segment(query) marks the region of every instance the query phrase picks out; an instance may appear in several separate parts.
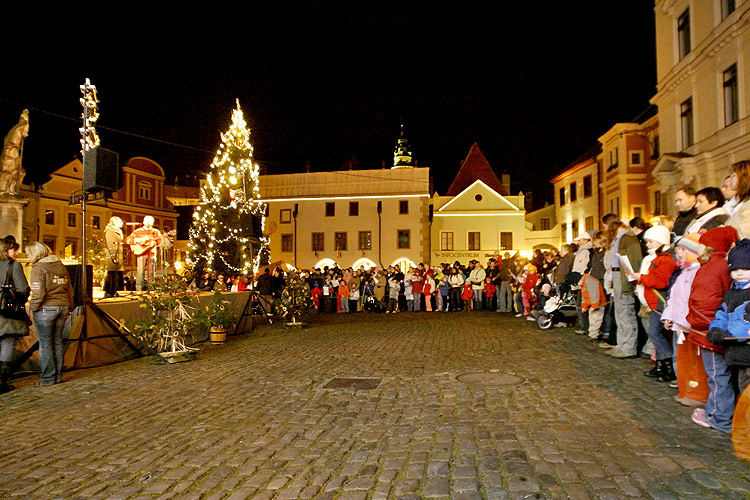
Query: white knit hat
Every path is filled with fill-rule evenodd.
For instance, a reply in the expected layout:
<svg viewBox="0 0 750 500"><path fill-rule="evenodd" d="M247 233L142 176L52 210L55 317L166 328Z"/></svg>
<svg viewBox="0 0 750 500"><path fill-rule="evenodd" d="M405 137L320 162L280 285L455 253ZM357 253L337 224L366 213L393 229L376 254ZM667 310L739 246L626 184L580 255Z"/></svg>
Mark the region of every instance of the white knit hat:
<svg viewBox="0 0 750 500"><path fill-rule="evenodd" d="M663 245L670 245L671 242L670 237L670 233L669 229L665 226L659 225L655 225L645 231L643 238L648 240L652 240L662 244Z"/></svg>

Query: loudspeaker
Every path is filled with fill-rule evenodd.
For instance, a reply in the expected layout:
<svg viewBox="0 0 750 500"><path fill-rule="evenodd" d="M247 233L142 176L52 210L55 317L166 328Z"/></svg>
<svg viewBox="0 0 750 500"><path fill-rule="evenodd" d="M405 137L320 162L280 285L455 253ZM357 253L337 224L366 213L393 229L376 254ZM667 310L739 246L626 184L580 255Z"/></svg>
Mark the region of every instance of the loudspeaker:
<svg viewBox="0 0 750 500"><path fill-rule="evenodd" d="M74 298L74 307L78 306L83 304L83 299L81 277L82 264L76 264L74 265L65 265L69 275L72 286L73 284ZM87 287L86 292L89 299L93 297L93 265L86 265L86 281Z"/></svg>
<svg viewBox="0 0 750 500"><path fill-rule="evenodd" d="M123 180L119 166L119 155L115 152L99 147L87 152L84 157L82 189L87 192L108 191L112 192L120 190L123 186Z"/></svg>
<svg viewBox="0 0 750 500"><path fill-rule="evenodd" d="M382 201L378 201L377 204L377 213L380 214L382 213Z"/></svg>

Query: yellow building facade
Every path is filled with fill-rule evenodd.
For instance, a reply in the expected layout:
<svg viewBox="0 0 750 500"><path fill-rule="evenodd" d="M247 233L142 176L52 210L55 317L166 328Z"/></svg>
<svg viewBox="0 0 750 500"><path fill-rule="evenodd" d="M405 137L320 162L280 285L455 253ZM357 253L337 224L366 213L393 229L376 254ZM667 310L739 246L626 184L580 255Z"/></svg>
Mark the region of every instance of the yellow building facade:
<svg viewBox="0 0 750 500"><path fill-rule="evenodd" d="M323 268L337 265L342 268L381 267L398 264L402 267L429 261L429 214L430 188L429 169L412 167L374 170L349 170L260 176L261 201L268 206L264 232L270 236L271 261L282 260L299 269Z"/></svg>
<svg viewBox="0 0 750 500"><path fill-rule="evenodd" d="M656 0L655 7L657 73L657 93L650 101L658 106L661 156L653 172L655 185L651 194L662 199L662 211L674 216L677 212L672 202L676 190L686 184L698 189L709 186L720 186L724 177L729 174L731 164L737 161L750 159L750 84L750 1Z"/></svg>

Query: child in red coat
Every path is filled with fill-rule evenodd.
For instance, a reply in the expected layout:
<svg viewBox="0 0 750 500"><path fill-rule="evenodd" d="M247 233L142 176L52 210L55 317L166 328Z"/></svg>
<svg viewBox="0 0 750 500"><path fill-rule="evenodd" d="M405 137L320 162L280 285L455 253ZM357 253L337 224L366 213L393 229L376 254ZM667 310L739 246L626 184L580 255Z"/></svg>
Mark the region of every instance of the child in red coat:
<svg viewBox="0 0 750 500"><path fill-rule="evenodd" d="M461 297L464 303L464 311L473 311L473 293L470 282L466 281L462 288Z"/></svg>
<svg viewBox="0 0 750 500"><path fill-rule="evenodd" d="M536 266L529 264L525 268L525 279L521 284L523 305L524 309L523 316L528 316L532 307L536 304L536 300L537 298L534 292L535 287L539 280Z"/></svg>
<svg viewBox="0 0 750 500"><path fill-rule="evenodd" d="M494 310L496 309L494 301L495 301L496 286L492 282L492 278L487 277L483 290L484 296L484 309Z"/></svg>

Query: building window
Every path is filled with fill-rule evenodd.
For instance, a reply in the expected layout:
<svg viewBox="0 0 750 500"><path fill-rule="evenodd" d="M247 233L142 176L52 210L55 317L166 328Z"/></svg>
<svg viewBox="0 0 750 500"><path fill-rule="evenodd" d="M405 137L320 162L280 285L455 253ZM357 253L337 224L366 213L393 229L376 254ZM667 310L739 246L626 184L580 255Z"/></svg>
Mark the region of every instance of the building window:
<svg viewBox="0 0 750 500"><path fill-rule="evenodd" d="M735 9L735 0L721 0L721 16L722 20L726 19Z"/></svg>
<svg viewBox="0 0 750 500"><path fill-rule="evenodd" d="M614 169L618 166L619 160L618 148L614 148L608 152L608 167L607 171L613 170Z"/></svg>
<svg viewBox="0 0 750 500"><path fill-rule="evenodd" d="M55 211L53 210L49 209L45 210L45 216L44 218L45 224L50 225L54 225L55 223Z"/></svg>
<svg viewBox="0 0 750 500"><path fill-rule="evenodd" d="M95 229L100 229L100 216L98 216L94 215L93 217L92 215L92 227Z"/></svg>
<svg viewBox="0 0 750 500"><path fill-rule="evenodd" d="M150 200L151 184L143 181L139 183L138 190L138 195L140 199L146 200Z"/></svg>
<svg viewBox="0 0 750 500"><path fill-rule="evenodd" d="M410 230L398 230L397 235L397 249L410 249Z"/></svg>
<svg viewBox="0 0 750 500"><path fill-rule="evenodd" d="M541 230L549 230L550 228L550 222L551 222L549 218L542 218L540 222Z"/></svg>
<svg viewBox="0 0 750 500"><path fill-rule="evenodd" d="M280 215L279 219L280 223L284 224L288 224L291 223L292 219L292 210L290 209L281 209L280 211Z"/></svg>
<svg viewBox="0 0 750 500"><path fill-rule="evenodd" d="M327 217L331 217L335 216L335 202L326 202L325 205L325 216Z"/></svg>
<svg viewBox="0 0 750 500"><path fill-rule="evenodd" d="M659 191L655 191L654 194L654 198L653 211L654 215L658 215L662 213L661 211L662 201L662 193Z"/></svg>
<svg viewBox="0 0 750 500"><path fill-rule="evenodd" d="M565 189L566 188L562 187L560 188L559 189L559 204L560 206L564 206L566 202L565 199Z"/></svg>
<svg viewBox="0 0 750 500"><path fill-rule="evenodd" d="M315 232L317 233L312 233L312 252L320 252L324 251L324 233L320 232Z"/></svg>
<svg viewBox="0 0 750 500"><path fill-rule="evenodd" d="M619 216L620 214L620 201L619 197L616 197L610 200L610 212L614 213Z"/></svg>
<svg viewBox="0 0 750 500"><path fill-rule="evenodd" d="M633 207L633 216L636 217L642 217L643 213L643 208L639 206L635 206L637 207Z"/></svg>
<svg viewBox="0 0 750 500"><path fill-rule="evenodd" d="M74 213L68 213L67 216L67 226L70 227L76 227L76 214Z"/></svg>
<svg viewBox="0 0 750 500"><path fill-rule="evenodd" d="M562 241L567 241L567 225L566 223L562 223L561 226L561 238L564 240Z"/></svg>
<svg viewBox="0 0 750 500"><path fill-rule="evenodd" d="M569 196L570 200L571 203L576 201L577 199L577 184L574 182L570 184Z"/></svg>
<svg viewBox="0 0 750 500"><path fill-rule="evenodd" d="M693 145L694 136L693 125L693 111L692 98L689 98L681 104L681 122L682 144L682 148L685 149Z"/></svg>
<svg viewBox="0 0 750 500"><path fill-rule="evenodd" d="M659 157L660 153L660 140L659 135L655 135L653 139L653 152L651 157L652 159L656 159Z"/></svg>
<svg viewBox="0 0 750 500"><path fill-rule="evenodd" d="M399 202L399 214L408 214L409 212L409 204L408 200L402 200L400 201Z"/></svg>
<svg viewBox="0 0 750 500"><path fill-rule="evenodd" d="M513 232L500 232L500 238L501 246L500 250L513 250Z"/></svg>
<svg viewBox="0 0 750 500"><path fill-rule="evenodd" d="M690 23L690 16L689 9L688 7L678 19L677 27L678 33L679 59L683 59L691 50Z"/></svg>
<svg viewBox="0 0 750 500"><path fill-rule="evenodd" d="M334 232L334 243L335 247L334 250L339 251L347 251L347 232Z"/></svg>
<svg viewBox="0 0 750 500"><path fill-rule="evenodd" d="M739 116L738 107L739 109L738 95L737 72L736 63L723 73L723 85L724 109L725 127L738 121Z"/></svg>
<svg viewBox="0 0 750 500"><path fill-rule="evenodd" d="M591 197L593 192L592 187L592 175L588 175L583 178L583 194L584 198Z"/></svg>
<svg viewBox="0 0 750 500"><path fill-rule="evenodd" d="M349 205L349 215L352 216L358 216L359 214L359 202L350 202Z"/></svg>
<svg viewBox="0 0 750 500"><path fill-rule="evenodd" d="M359 231L359 242L358 246L359 250L371 250L372 246L372 239L370 231Z"/></svg>
<svg viewBox="0 0 750 500"><path fill-rule="evenodd" d="M468 250L481 250L480 232L468 232Z"/></svg>
<svg viewBox="0 0 750 500"><path fill-rule="evenodd" d="M440 233L441 240L440 247L442 251L450 251L454 250L454 232L449 232L444 231Z"/></svg>
<svg viewBox="0 0 750 500"><path fill-rule="evenodd" d="M573 235L573 237L577 237L578 235L578 221L576 220L574 221L572 221L571 228Z"/></svg>
<svg viewBox="0 0 750 500"><path fill-rule="evenodd" d="M293 252L293 234L281 234L281 252Z"/></svg>
<svg viewBox="0 0 750 500"><path fill-rule="evenodd" d="M642 154L639 152L631 152L631 165L638 166L642 165Z"/></svg>
<svg viewBox="0 0 750 500"><path fill-rule="evenodd" d="M592 231L594 228L594 218L593 216L589 216L585 218L585 231L588 232Z"/></svg>

